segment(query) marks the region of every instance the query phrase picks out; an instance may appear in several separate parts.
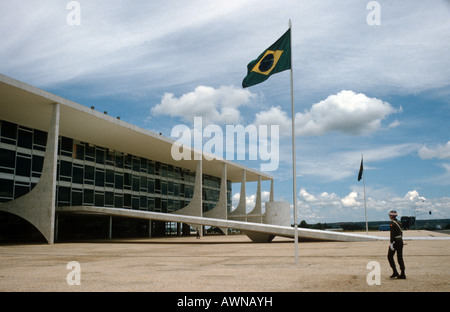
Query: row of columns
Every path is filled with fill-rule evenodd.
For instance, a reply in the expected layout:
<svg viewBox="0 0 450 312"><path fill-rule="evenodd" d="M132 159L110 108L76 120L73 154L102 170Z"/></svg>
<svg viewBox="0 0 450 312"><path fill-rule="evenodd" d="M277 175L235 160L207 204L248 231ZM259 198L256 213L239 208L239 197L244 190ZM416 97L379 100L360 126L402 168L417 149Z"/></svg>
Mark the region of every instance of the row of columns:
<svg viewBox="0 0 450 312"><path fill-rule="evenodd" d="M262 212L261 187L261 176L259 176L257 187L255 206L250 213L246 213L246 170L243 168L242 175L239 204L235 210L229 213L227 210L227 167L226 163L223 163L221 182L219 199L215 207L207 212L203 213L202 196L202 161L201 159L197 161L196 175L193 198L187 206L172 213L177 214L211 218L222 219L226 220L229 219L248 222L263 223L264 214ZM271 180L270 196L269 201L274 202L273 187L273 180ZM200 232L200 235L203 235L203 226L194 225L195 229ZM226 234L228 229L221 229Z"/></svg>

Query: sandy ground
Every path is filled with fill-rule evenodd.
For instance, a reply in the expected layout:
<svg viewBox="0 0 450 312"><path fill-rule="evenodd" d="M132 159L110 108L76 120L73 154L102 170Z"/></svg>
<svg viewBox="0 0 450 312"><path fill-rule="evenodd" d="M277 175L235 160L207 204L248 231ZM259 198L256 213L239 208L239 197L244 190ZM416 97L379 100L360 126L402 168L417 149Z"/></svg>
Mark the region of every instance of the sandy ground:
<svg viewBox="0 0 450 312"><path fill-rule="evenodd" d="M59 243L52 245L0 245L0 291L5 292L55 291L60 292L89 292L93 291L150 292L298 292L306 291L337 292L355 291L360 292L389 292L396 291L429 292L450 292L450 240L423 240L407 241L404 251L407 280L389 280L391 270L386 259L388 242L299 242L299 264L295 264L295 245L292 239L278 238L267 244L254 244L244 235L231 235L226 236L184 237L114 240L74 243ZM369 285L366 277L375 274L374 267L366 267L371 260L380 263L380 285ZM80 285L68 285L67 278L71 282L76 271L66 264L74 260L80 264ZM419 236L428 237L449 236L441 233L422 231L407 231L405 236ZM389 232L372 232L369 234L389 236Z"/></svg>

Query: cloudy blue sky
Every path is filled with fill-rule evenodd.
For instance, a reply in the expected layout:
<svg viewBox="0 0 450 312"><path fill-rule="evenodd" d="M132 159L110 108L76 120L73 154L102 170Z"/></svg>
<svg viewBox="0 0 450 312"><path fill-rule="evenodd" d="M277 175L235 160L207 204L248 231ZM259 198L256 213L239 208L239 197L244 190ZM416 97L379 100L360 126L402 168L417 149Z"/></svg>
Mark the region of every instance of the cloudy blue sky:
<svg viewBox="0 0 450 312"><path fill-rule="evenodd" d="M140 127L170 136L174 126L182 124L192 127L193 118L202 116L204 124L227 125L279 125L279 168L270 173L275 179L275 199L293 202L292 187L290 79L289 70L275 75L265 82L247 89L241 87L247 64L279 38L288 29L288 20L292 20L292 33L297 173L297 192L299 219L311 222L364 221L364 200L363 183L356 181L362 154L364 158L368 220L386 220L389 209L397 209L401 215L413 215L415 211L419 218L450 218L450 2L446 0L417 1L413 0L377 1L379 12L366 0L278 1L254 0L200 1L129 1L79 0L79 11L67 0L0 0L0 69L1 73L87 106L92 106ZM248 210L254 204L256 184L250 182L247 188ZM260 161L239 161L255 169L260 169ZM263 199L268 197L269 185L263 184ZM72 25L75 17L79 17L80 25ZM239 184L232 193L239 193ZM432 215L423 214L431 209Z"/></svg>

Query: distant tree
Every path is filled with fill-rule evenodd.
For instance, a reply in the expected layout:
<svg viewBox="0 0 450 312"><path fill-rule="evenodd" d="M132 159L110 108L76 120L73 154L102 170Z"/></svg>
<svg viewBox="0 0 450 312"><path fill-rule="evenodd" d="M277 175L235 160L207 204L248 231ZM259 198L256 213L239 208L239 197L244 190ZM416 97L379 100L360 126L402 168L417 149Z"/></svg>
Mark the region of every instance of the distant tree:
<svg viewBox="0 0 450 312"><path fill-rule="evenodd" d="M305 220L302 220L299 225L300 228L309 228L310 227L306 222Z"/></svg>
<svg viewBox="0 0 450 312"><path fill-rule="evenodd" d="M354 231L361 230L365 229L363 227L356 224L348 223L343 223L342 226L343 230L346 231Z"/></svg>
<svg viewBox="0 0 450 312"><path fill-rule="evenodd" d="M314 229L325 230L327 226L325 222L325 224L319 223L316 224L311 227Z"/></svg>

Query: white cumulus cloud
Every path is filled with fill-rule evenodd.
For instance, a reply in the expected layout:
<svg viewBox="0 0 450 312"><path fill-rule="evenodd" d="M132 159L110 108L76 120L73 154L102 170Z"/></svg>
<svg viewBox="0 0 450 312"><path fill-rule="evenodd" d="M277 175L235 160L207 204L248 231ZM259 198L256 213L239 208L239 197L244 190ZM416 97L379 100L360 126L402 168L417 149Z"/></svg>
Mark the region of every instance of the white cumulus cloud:
<svg viewBox="0 0 450 312"><path fill-rule="evenodd" d="M389 115L398 111L389 103L376 98L371 98L362 93L358 93L348 90L344 90L334 95L330 95L324 100L312 105L310 109L295 115L295 119L296 135L303 136L321 136L333 131L342 132L351 135L369 134L379 129L382 121ZM254 124L279 124L281 135L289 135L291 130L291 124L290 119L287 114L279 107L272 107L268 110L257 113Z"/></svg>
<svg viewBox="0 0 450 312"><path fill-rule="evenodd" d="M235 124L241 122L241 115L238 108L250 102L257 96L246 89L237 88L232 86L222 86L218 89L207 86L197 86L194 91L183 94L179 97L175 97L173 93L165 93L160 103L152 108L153 115L168 115L172 117L179 117L191 123L194 117L202 117L204 124Z"/></svg>
<svg viewBox="0 0 450 312"><path fill-rule="evenodd" d="M356 200L358 196L357 192L353 191L350 194L345 197L341 199L342 204L346 207L354 206L358 205L358 204L357 200Z"/></svg>
<svg viewBox="0 0 450 312"><path fill-rule="evenodd" d="M312 202L316 200L316 197L312 194L308 193L305 189L302 188L299 193L300 197L304 199L304 200L308 202Z"/></svg>
<svg viewBox="0 0 450 312"><path fill-rule="evenodd" d="M409 200L410 201L418 201L416 200L422 201L426 200L426 198L422 196L420 196L418 191L416 190L412 190L414 191L408 191L404 197L404 198Z"/></svg>
<svg viewBox="0 0 450 312"><path fill-rule="evenodd" d="M370 98L361 93L356 93L352 91L343 90L337 94L329 96L328 98L312 106L310 110L303 113L296 114L296 124L298 133L302 135L322 135L328 132L337 131L353 135L365 134L370 133L378 129L382 120L392 113L396 111L390 104L381 100L374 98Z"/></svg>

